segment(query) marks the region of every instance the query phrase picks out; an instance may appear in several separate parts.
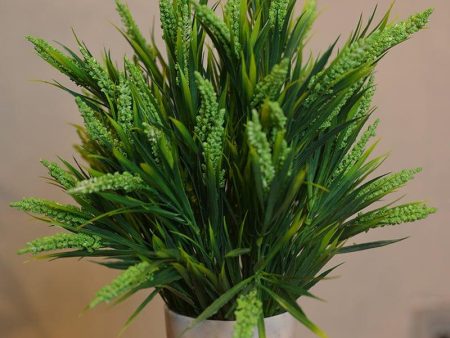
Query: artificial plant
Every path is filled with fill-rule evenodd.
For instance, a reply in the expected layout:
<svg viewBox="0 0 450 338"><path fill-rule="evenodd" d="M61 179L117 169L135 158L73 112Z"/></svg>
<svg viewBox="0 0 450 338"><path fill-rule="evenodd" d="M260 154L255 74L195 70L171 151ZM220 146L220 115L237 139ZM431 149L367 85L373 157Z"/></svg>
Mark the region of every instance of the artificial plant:
<svg viewBox="0 0 450 338"><path fill-rule="evenodd" d="M371 229L423 219L435 210L421 201L397 205L376 203L406 184L420 169L409 169L382 175L373 174L386 156L371 157L376 144L372 141L378 121L368 124L373 112L371 103L375 89L374 68L387 51L425 27L432 11L427 10L398 23L390 23L388 12L378 24L373 24L375 12L365 24L360 20L351 36L336 53L334 43L318 58L305 53L305 44L317 14L315 0L307 0L299 17L294 14L295 0L229 0L222 8L222 18L204 1L160 0L160 14L165 51L142 35L125 4L118 0L116 4L125 28L120 31L135 53L118 65L112 61L109 51L99 61L77 37L78 53L62 45L59 50L41 38L28 37L40 57L72 80L79 88L68 87L58 82L53 83L73 96L84 121L77 129L81 142L76 148L83 162L42 162L57 185L74 199L74 206L41 199L27 198L11 205L65 230L61 233L29 242L20 252L35 254L57 250L44 256L48 258L95 257L104 266L122 271L114 281L100 290L88 307L129 297L139 290L148 289L148 296L131 319L158 294L172 311L196 318L192 326L205 319L237 320L235 337L248 338L256 325L260 337L265 337L263 318L287 311L319 336L326 336L306 315L296 301L303 296L313 297L309 290L335 270L328 263L335 255L383 246L397 240L345 245L350 238Z"/></svg>

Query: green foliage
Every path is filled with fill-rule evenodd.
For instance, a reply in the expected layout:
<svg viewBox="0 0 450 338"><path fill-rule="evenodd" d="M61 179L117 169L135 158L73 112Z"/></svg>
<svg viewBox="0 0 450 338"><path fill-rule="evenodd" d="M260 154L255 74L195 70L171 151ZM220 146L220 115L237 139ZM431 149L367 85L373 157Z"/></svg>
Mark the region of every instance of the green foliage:
<svg viewBox="0 0 450 338"><path fill-rule="evenodd" d="M83 89L76 91L58 83L54 84L74 96L84 122L77 130L81 142L76 148L84 163L74 165L62 160L62 166L43 160L53 181L70 195L79 206L65 205L41 199L29 198L11 205L70 232L30 242L21 253L58 250L45 257L57 258L82 257L104 258L100 264L123 271L118 278L100 291L90 305L125 299L141 289L155 288L132 315L127 325L158 292L171 310L196 318L192 326L206 319L237 320L235 337L249 337L256 323L261 337L264 331L262 318L288 312L319 336L327 337L307 316L296 301L310 295L310 289L335 269L327 266L334 255L381 247L398 241L388 240L345 246L348 239L368 230L422 219L436 211L420 201L397 206L383 202L386 196L402 187L418 173L416 168L369 179L386 157L371 157L377 143L371 143L379 120L365 127L373 114L372 99L375 91L374 68L389 50L426 26L432 10L427 10L398 23L390 23L388 12L377 25L358 23L354 32L339 51L334 54L334 43L318 58L305 58L305 45L318 10L315 0L306 1L301 14L296 17L294 10L295 1L276 0L268 1L227 0L221 18L206 2L160 0L160 16L166 54L140 32L126 5L116 0L117 8L125 27L121 32L135 53L119 67L106 52L102 60L95 59L86 45L77 38L79 52L56 48L40 38L28 37L39 55Z"/></svg>

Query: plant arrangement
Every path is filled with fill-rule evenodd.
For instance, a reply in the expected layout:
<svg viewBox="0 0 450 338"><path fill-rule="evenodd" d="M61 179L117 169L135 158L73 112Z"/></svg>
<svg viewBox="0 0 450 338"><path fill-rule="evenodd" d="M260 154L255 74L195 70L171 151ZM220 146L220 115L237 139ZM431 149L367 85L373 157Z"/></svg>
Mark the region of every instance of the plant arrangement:
<svg viewBox="0 0 450 338"><path fill-rule="evenodd" d="M118 66L107 51L100 62L76 36L79 53L62 46L58 49L40 38L28 37L40 57L72 80L82 90L75 90L56 82L52 83L74 96L85 125L75 127L82 142L76 148L85 163L42 161L54 183L68 193L77 204L67 205L43 199L27 198L11 205L65 231L29 242L19 253L29 253L45 258L96 257L101 265L122 271L116 279L98 291L88 308L110 301L122 301L142 289L148 289L148 296L130 318L126 326L158 293L171 311L196 318L191 327L206 319L235 320L235 337L250 337L256 326L260 337L265 337L264 318L288 312L319 336L327 336L306 315L296 301L302 297L314 297L309 290L336 268L329 264L334 255L385 246L398 240L389 240L358 244L346 244L354 236L372 229L423 219L436 210L421 202L399 204L377 202L402 187L421 170L409 169L378 176L372 175L387 156L371 156L377 142L372 142L378 121L368 124L373 112L371 102L375 89L374 68L387 51L425 27L432 11L427 10L398 23L390 23L388 12L378 24L373 24L375 12L366 24L361 21L340 50L334 53L336 42L317 58L305 54L305 43L317 14L315 0L307 0L300 15L294 15L295 0L230 0L223 6L221 18L204 0L160 0L160 15L166 54L156 44L154 38L146 40L139 30L126 5L118 0L116 4L125 28L119 30L132 47L135 55Z"/></svg>

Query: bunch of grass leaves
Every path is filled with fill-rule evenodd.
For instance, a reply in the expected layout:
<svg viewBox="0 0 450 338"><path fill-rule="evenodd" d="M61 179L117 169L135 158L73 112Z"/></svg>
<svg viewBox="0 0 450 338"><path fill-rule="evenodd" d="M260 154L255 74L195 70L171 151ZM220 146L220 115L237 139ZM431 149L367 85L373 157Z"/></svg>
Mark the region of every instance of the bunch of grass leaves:
<svg viewBox="0 0 450 338"><path fill-rule="evenodd" d="M72 163L61 159L59 163L43 161L54 183L72 197L75 203L71 206L32 197L12 205L64 230L63 234L31 241L21 253L45 254L44 258L93 257L104 266L122 271L116 280L99 291L89 307L105 302L122 301L143 288L150 294L132 316L131 321L158 293L172 311L196 318L192 326L205 319L238 320L235 337L251 337L253 326L258 326L259 337L266 337L263 318L288 312L319 336L327 336L306 315L296 301L304 297L313 297L309 290L335 270L329 262L337 254L365 250L392 244L397 240L345 245L354 236L375 228L423 219L435 211L422 202L394 205L384 202L386 196L404 186L420 170L412 169L379 176L373 174L386 157L372 155L376 145L373 139L378 121L366 127L373 112L374 68L389 50L426 26L432 10L416 14L399 23L390 23L389 12L375 25L373 14L365 25L362 20L340 50L335 52L335 42L318 57L305 57L305 46L317 12L315 0L307 0L300 15L294 13L295 0L228 0L220 16L203 0L160 0L160 14L165 52L141 33L125 4L117 0L116 5L125 27L119 30L135 52L118 66L107 51L99 61L77 36L78 52L63 46L56 47L38 37L28 37L39 56L68 77L78 86L77 91L58 82L52 83L73 96L85 123L76 128L81 140L76 148L83 161Z"/></svg>

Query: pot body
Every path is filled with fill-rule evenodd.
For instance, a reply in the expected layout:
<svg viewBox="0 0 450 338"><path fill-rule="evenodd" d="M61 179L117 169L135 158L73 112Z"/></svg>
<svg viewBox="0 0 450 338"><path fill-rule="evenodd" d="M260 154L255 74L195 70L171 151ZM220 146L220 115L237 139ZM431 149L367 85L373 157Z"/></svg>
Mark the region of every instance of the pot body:
<svg viewBox="0 0 450 338"><path fill-rule="evenodd" d="M232 338L233 336L234 321L229 321L207 320L199 324L195 327L187 331L181 336L182 332L190 325L193 320L193 318L177 314L166 307L165 310L165 317L167 338ZM295 320L289 313L286 313L271 317L265 319L266 336L269 338L294 338ZM257 330L255 328L254 337L258 338Z"/></svg>

